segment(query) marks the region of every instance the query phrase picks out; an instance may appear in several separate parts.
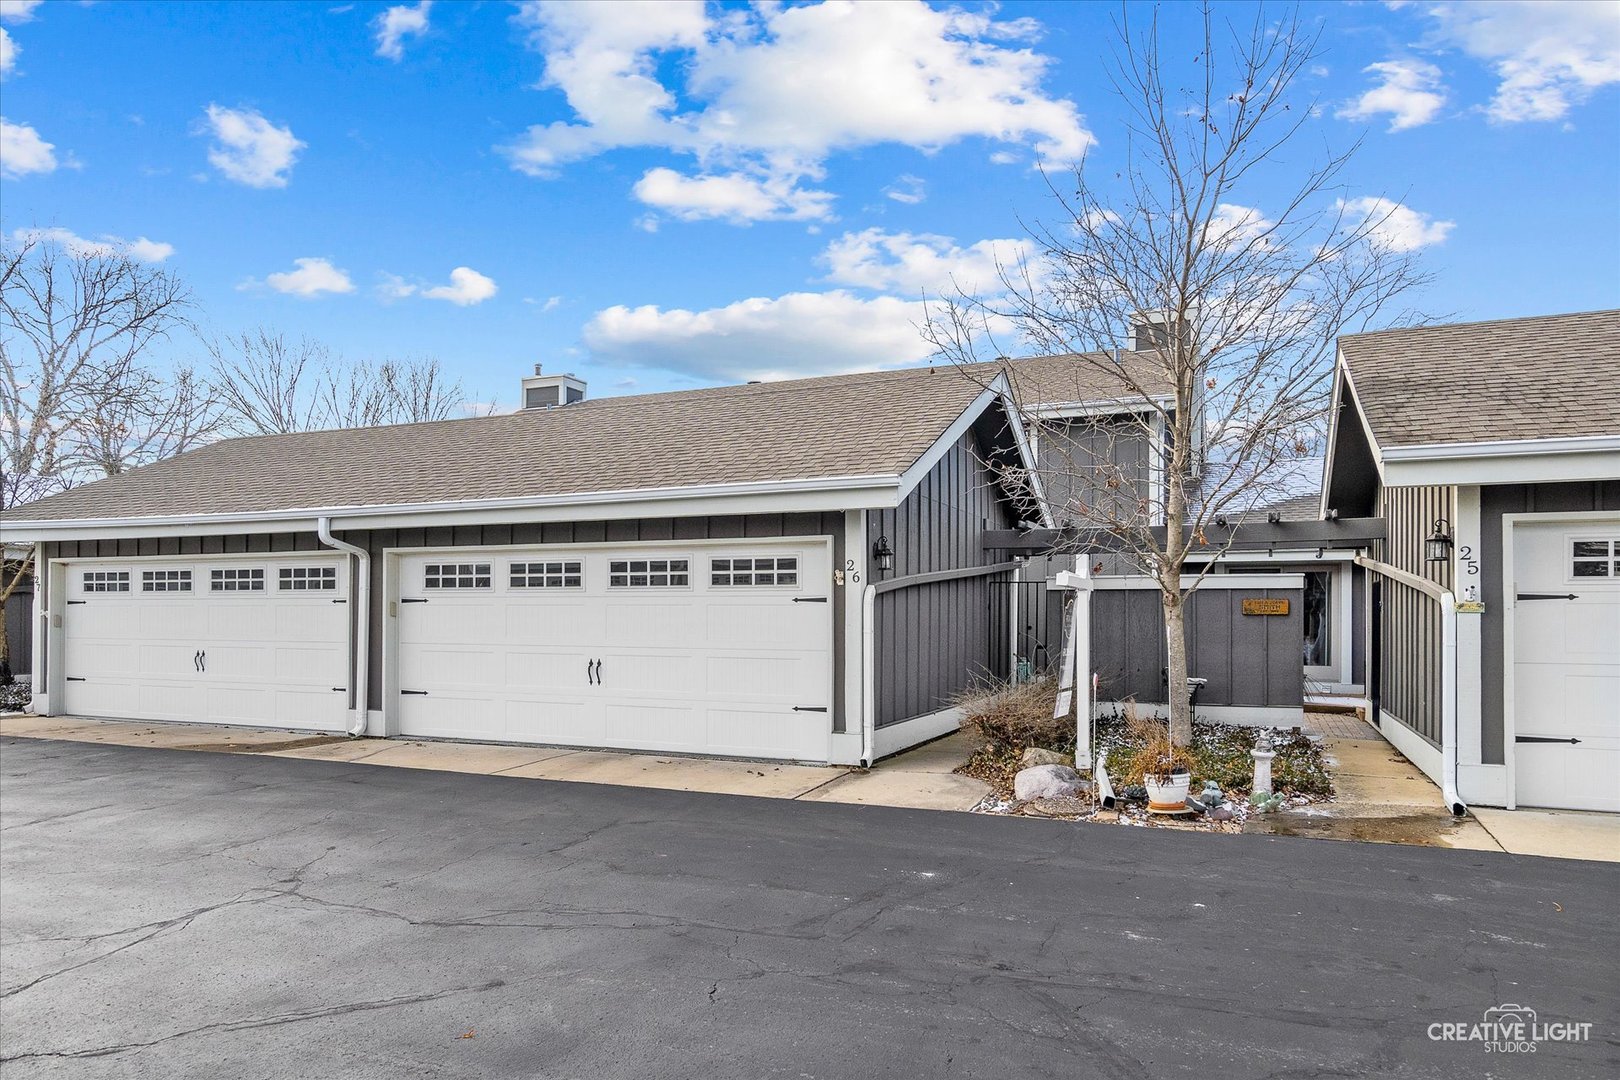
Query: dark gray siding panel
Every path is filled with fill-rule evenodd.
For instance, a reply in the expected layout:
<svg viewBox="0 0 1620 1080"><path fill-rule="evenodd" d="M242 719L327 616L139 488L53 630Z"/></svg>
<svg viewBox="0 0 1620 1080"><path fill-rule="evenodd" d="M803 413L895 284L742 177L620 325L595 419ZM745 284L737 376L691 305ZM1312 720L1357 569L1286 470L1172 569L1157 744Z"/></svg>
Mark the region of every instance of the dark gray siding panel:
<svg viewBox="0 0 1620 1080"><path fill-rule="evenodd" d="M1303 596L1302 589L1269 587L1252 589L1202 589L1187 598L1187 638L1190 676L1207 680L1196 701L1199 706L1299 707L1303 701L1304 682L1300 660ZM1164 703L1167 660L1160 593L1152 589L1098 589L1093 592L1091 626L1092 666L1099 676L1099 699ZM1242 615L1241 600L1256 597L1289 599L1291 607L1287 616Z"/></svg>
<svg viewBox="0 0 1620 1080"><path fill-rule="evenodd" d="M1043 421L1037 429L1038 471L1056 518L1080 522L1134 519L1137 499L1150 497L1150 439L1139 423L1119 417ZM1111 512L1108 507L1109 500L1119 500L1124 506Z"/></svg>
<svg viewBox="0 0 1620 1080"><path fill-rule="evenodd" d="M1609 482L1489 486L1481 489L1481 595L1486 607L1481 623L1483 761L1488 764L1504 763L1504 679L1506 658L1503 582L1503 515L1522 513L1609 511L1620 510L1620 481Z"/></svg>
<svg viewBox="0 0 1620 1080"><path fill-rule="evenodd" d="M1380 710L1391 714L1436 747L1441 739L1442 621L1439 604L1419 590L1387 580L1382 585L1380 688L1369 688L1369 695L1377 692ZM1424 557L1424 541L1431 533L1437 520L1456 521L1454 488L1447 486L1385 488L1378 492L1379 514L1387 522L1387 536L1373 544L1374 557L1452 590L1451 563L1428 563Z"/></svg>
<svg viewBox="0 0 1620 1080"><path fill-rule="evenodd" d="M32 663L34 594L32 581L23 581L5 601L3 614L9 652L9 664L15 676L29 675Z"/></svg>
<svg viewBox="0 0 1620 1080"><path fill-rule="evenodd" d="M988 676L1005 677L1008 665L1010 587L1006 573L992 577L972 577L905 587L877 595L874 613L876 725L884 726L945 709L962 690ZM878 573L870 552L864 553L868 582L991 564L999 557L983 548L984 531L1008 528L1011 516L979 453L976 437L969 432L955 444L896 509L868 512L867 528L870 542L886 537L895 553L893 573Z"/></svg>

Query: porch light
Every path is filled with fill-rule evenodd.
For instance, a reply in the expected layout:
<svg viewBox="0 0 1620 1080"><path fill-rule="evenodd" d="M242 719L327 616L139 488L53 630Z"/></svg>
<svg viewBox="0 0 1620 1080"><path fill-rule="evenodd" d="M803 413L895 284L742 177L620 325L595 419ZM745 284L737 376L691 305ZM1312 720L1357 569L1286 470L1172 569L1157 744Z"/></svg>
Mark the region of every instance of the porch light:
<svg viewBox="0 0 1620 1080"><path fill-rule="evenodd" d="M876 542L873 549L873 553L878 570L885 572L892 572L894 563L894 552L887 537L883 534Z"/></svg>
<svg viewBox="0 0 1620 1080"><path fill-rule="evenodd" d="M1444 518L1435 520L1433 532L1425 542L1425 555L1427 563L1443 563L1449 560L1453 541L1449 531L1449 524Z"/></svg>

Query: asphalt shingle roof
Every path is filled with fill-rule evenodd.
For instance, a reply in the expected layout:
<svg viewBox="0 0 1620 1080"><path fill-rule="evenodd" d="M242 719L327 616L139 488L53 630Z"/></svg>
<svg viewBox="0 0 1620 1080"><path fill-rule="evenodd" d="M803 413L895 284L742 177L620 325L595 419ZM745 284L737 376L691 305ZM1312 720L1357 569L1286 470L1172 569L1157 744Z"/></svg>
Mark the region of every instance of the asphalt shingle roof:
<svg viewBox="0 0 1620 1080"><path fill-rule="evenodd" d="M69 490L3 514L10 520L56 520L251 513L312 508L405 505L855 476L899 475L911 466L965 410L1004 365L987 363L963 370L952 365L593 400L565 407L459 420L222 440L156 464ZM1068 357L1013 361L1014 382L1061 390L1101 384L1097 373ZM1116 387L1095 391L1092 396L1114 396Z"/></svg>
<svg viewBox="0 0 1620 1080"><path fill-rule="evenodd" d="M1367 422L1379 447L1620 434L1620 309L1560 315L1373 332L1342 337L1338 342Z"/></svg>

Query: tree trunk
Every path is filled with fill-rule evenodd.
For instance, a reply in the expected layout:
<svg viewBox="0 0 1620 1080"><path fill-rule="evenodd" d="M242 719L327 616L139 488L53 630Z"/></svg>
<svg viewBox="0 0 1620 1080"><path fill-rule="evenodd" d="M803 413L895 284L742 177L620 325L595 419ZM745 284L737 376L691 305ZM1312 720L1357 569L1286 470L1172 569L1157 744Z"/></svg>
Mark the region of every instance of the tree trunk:
<svg viewBox="0 0 1620 1080"><path fill-rule="evenodd" d="M9 638L4 615L4 602L0 600L0 686L11 686L15 680L11 667Z"/></svg>
<svg viewBox="0 0 1620 1080"><path fill-rule="evenodd" d="M1168 591L1161 591L1167 647L1167 697L1171 742L1177 746L1189 746L1192 741L1192 714L1188 681L1188 669L1184 618L1186 598L1178 591L1173 595Z"/></svg>

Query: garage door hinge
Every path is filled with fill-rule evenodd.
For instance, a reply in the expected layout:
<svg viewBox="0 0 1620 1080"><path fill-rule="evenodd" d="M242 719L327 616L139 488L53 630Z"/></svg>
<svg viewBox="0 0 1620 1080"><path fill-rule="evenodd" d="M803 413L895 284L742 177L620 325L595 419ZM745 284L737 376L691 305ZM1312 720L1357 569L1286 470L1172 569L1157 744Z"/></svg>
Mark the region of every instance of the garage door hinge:
<svg viewBox="0 0 1620 1080"><path fill-rule="evenodd" d="M428 692L419 690L408 690L402 689L399 694L406 695L427 696Z"/></svg>
<svg viewBox="0 0 1620 1080"><path fill-rule="evenodd" d="M828 602L828 597L795 597L792 602L797 603L824 603Z"/></svg>
<svg viewBox="0 0 1620 1080"><path fill-rule="evenodd" d="M1532 593L1530 594L1517 594L1515 599L1519 601L1542 600L1574 600L1579 598L1576 594L1558 594Z"/></svg>
<svg viewBox="0 0 1620 1080"><path fill-rule="evenodd" d="M84 600L68 600L67 602L68 606L77 605L88 603Z"/></svg>
<svg viewBox="0 0 1620 1080"><path fill-rule="evenodd" d="M417 603L425 603L429 601L425 598L401 598L399 602L404 604Z"/></svg>
<svg viewBox="0 0 1620 1080"><path fill-rule="evenodd" d="M801 712L810 712L825 713L828 711L827 707L817 707L795 706L792 711Z"/></svg>
<svg viewBox="0 0 1620 1080"><path fill-rule="evenodd" d="M347 602L346 599L333 599L330 603L339 604L344 604Z"/></svg>
<svg viewBox="0 0 1620 1080"><path fill-rule="evenodd" d="M346 692L347 688L345 687L331 687L332 692Z"/></svg>
<svg viewBox="0 0 1620 1080"><path fill-rule="evenodd" d="M1567 738L1536 736L1515 736L1515 743L1556 743L1579 744L1581 740L1577 738Z"/></svg>
<svg viewBox="0 0 1620 1080"><path fill-rule="evenodd" d="M68 676L65 677L66 681L86 681L86 677L78 677Z"/></svg>

